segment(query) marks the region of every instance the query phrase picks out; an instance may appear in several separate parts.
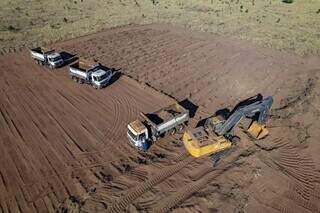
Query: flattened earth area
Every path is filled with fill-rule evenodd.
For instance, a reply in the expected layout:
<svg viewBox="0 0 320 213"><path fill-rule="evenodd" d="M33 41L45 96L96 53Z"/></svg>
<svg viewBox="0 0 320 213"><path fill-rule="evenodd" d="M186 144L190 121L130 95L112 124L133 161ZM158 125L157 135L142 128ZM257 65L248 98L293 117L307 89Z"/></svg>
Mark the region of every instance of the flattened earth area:
<svg viewBox="0 0 320 213"><path fill-rule="evenodd" d="M27 50L0 57L0 126L0 212L40 212L79 208L86 212L107 211L111 212L136 211L162 212L170 210L184 212L214 211L229 212L239 211L256 212L257 207L263 212L319 212L320 202L319 145L317 141L320 136L319 109L319 58L301 58L294 55L258 48L245 42L203 33L190 32L165 26L148 25L144 26L129 26L105 31L52 45L56 48L92 61L98 61L125 74L105 89L96 90L89 86L77 84L70 79L66 67L56 70L52 70L39 66L32 61ZM271 134L260 142L254 142L239 130L243 152L237 156L238 151L225 158L215 170L208 158L192 159L186 154L179 135L170 136L153 145L149 153L140 153L128 145L126 135L126 124L137 118L140 112L151 112L174 102L167 94L180 101L187 99L196 106L197 111L191 125L225 107L231 110L240 101L258 93L273 96L275 101L269 125Z"/></svg>
<svg viewBox="0 0 320 213"><path fill-rule="evenodd" d="M143 87L130 78L123 76L108 87L99 91L89 86L76 84L68 76L67 69L51 70L40 66L32 61L27 50L23 52L0 57L1 88L0 105L0 136L1 147L0 154L0 212L37 212L53 211L70 195L80 195L94 185L97 177L89 170L110 165L129 156L133 157L137 155L136 151L128 146L126 136L126 124L137 117L140 110L146 112L155 110L173 102L169 98ZM112 177L113 173L119 172L115 167L106 173Z"/></svg>

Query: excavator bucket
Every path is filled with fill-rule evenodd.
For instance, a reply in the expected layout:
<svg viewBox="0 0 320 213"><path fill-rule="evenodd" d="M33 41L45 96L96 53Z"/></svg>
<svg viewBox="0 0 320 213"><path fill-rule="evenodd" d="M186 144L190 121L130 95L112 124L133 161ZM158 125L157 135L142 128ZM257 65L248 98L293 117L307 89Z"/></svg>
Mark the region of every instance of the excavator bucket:
<svg viewBox="0 0 320 213"><path fill-rule="evenodd" d="M260 125L258 122L254 121L250 126L247 131L250 135L256 139L261 139L265 137L269 134L269 132L265 127L265 125Z"/></svg>

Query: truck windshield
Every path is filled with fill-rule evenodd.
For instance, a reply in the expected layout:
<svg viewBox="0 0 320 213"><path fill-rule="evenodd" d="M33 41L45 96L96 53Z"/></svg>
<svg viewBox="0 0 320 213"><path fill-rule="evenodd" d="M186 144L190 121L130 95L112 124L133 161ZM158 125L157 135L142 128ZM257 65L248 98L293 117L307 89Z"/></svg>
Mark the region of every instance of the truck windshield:
<svg viewBox="0 0 320 213"><path fill-rule="evenodd" d="M144 140L146 136L145 133L143 133L139 135L139 140L143 141Z"/></svg>
<svg viewBox="0 0 320 213"><path fill-rule="evenodd" d="M57 56L49 59L51 60L49 61L55 62L61 59L61 56Z"/></svg>
<svg viewBox="0 0 320 213"><path fill-rule="evenodd" d="M136 141L138 138L137 136L130 131L130 129L128 129L128 133L132 139Z"/></svg>
<svg viewBox="0 0 320 213"><path fill-rule="evenodd" d="M103 74L103 75L97 77L97 80L100 81L101 81L107 78L107 74Z"/></svg>

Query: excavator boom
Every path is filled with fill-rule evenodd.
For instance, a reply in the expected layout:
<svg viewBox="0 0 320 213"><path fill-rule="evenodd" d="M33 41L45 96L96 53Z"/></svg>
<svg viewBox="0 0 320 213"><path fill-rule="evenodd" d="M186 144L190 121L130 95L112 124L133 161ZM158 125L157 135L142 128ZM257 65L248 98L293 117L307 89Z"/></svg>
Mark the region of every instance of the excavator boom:
<svg viewBox="0 0 320 213"><path fill-rule="evenodd" d="M256 121L255 125L258 129L258 125L261 129L262 128L266 121L271 108L273 102L273 98L270 96L260 101L255 102L249 105L239 107L239 108L234 111L223 124L214 126L213 128L218 135L224 135L228 132L232 131L233 128L238 125L242 118L247 117L253 117L258 114L258 117ZM257 128L253 128L253 130L255 129Z"/></svg>

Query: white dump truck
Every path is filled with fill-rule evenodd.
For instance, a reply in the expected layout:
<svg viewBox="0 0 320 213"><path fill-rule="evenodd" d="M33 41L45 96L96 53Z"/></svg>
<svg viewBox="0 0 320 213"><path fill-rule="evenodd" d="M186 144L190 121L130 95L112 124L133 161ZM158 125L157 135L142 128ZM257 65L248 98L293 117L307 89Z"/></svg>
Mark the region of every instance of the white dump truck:
<svg viewBox="0 0 320 213"><path fill-rule="evenodd" d="M46 50L40 47L38 47L30 50L31 57L39 64L41 65L45 65L51 68L52 69L60 67L64 65L64 61L60 54L54 50Z"/></svg>
<svg viewBox="0 0 320 213"><path fill-rule="evenodd" d="M134 146L140 150L147 151L153 142L164 136L169 133L173 134L178 131L178 132L182 132L187 123L189 119L189 111L187 110L177 103L169 106L161 109L155 112L146 114L142 113L141 114L142 119L140 120L138 119L128 124L127 129L128 127L127 136L130 143Z"/></svg>
<svg viewBox="0 0 320 213"><path fill-rule="evenodd" d="M70 64L69 71L70 77L76 82L82 84L84 83L92 85L95 89L100 89L108 85L112 78L113 74L112 70L103 66L100 64L91 65L87 62L80 61L76 63L71 65Z"/></svg>

